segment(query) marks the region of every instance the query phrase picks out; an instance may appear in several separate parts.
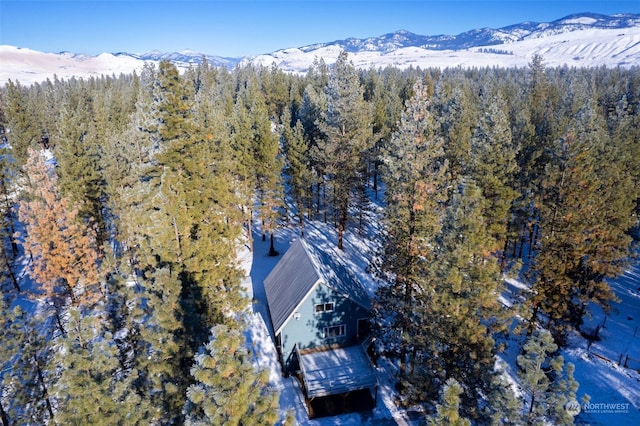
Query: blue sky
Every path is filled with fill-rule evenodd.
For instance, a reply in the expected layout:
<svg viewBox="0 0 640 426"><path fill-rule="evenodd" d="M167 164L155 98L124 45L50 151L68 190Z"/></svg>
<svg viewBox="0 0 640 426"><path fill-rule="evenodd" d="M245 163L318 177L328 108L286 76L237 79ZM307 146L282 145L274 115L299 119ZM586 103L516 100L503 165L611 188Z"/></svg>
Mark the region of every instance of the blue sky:
<svg viewBox="0 0 640 426"><path fill-rule="evenodd" d="M165 51L195 50L202 53L236 57L271 52L275 50L353 37L362 38L376 36L402 29L423 35L454 34L481 27L497 28L525 21L548 22L574 13L589 12L609 14L627 12L640 14L640 1L572 0L539 1L531 0L450 0L446 1L416 0L324 0L238 1L210 0L106 0L0 0L0 43L49 52L68 51L87 54L126 52L139 53L155 49Z"/></svg>

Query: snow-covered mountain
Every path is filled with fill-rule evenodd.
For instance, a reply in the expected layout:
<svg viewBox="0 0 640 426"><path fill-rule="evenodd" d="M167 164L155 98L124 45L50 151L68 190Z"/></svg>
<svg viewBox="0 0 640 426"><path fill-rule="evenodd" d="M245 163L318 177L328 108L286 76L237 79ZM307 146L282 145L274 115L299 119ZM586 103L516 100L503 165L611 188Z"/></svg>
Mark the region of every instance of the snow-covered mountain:
<svg viewBox="0 0 640 426"><path fill-rule="evenodd" d="M476 29L453 36L448 35L422 36L403 30L373 38L361 39L354 38L296 48L289 48L247 59L262 65L276 64L283 70L304 72L316 57L323 57L327 63L332 63L341 51L346 51L356 66L365 68L392 66L403 67L443 67L526 66L535 54L542 55L548 66L598 66L605 65L610 67L640 65L640 14L623 14L610 16L588 13L568 16L550 23L526 22L498 29L485 28Z"/></svg>
<svg viewBox="0 0 640 426"><path fill-rule="evenodd" d="M232 67L239 63L252 63L269 66L273 63L283 70L291 72L305 72L316 57L321 57L329 64L335 61L341 51L346 51L356 66L364 68L392 66L401 67L479 67L490 66L513 67L527 66L534 54L540 54L548 66L629 66L640 65L640 14L603 15L584 13L545 23L526 22L497 29L486 28L476 29L456 35L423 36L402 30L380 36L363 39L355 38L280 50L267 54L244 58L227 58L199 53L189 50L171 53L153 51L142 54L119 53L90 56L67 53L46 53L10 46L0 46L0 85L11 79L26 84L43 81L55 75L59 78L82 77L128 73L141 70L145 62L157 62L164 59L174 61L181 70L200 62L204 56L211 65Z"/></svg>
<svg viewBox="0 0 640 426"><path fill-rule="evenodd" d="M169 60L175 63L180 68L186 68L191 65L200 63L205 57L207 61L211 66L220 66L233 67L239 62L239 58L229 58L205 54L191 50L186 50L179 52L173 52L169 53L155 50L139 55L121 52L116 54L115 56L130 57L147 62L157 62L163 60Z"/></svg>
<svg viewBox="0 0 640 426"><path fill-rule="evenodd" d="M232 67L239 62L239 58L227 58L199 53L191 50L169 53L153 51L142 54L118 53L105 53L95 56L91 56L67 52L53 53L46 53L24 48L4 45L0 45L0 84L4 84L9 80L18 81L22 84L29 84L55 78L66 79L73 77L85 78L124 73L140 72L146 62L156 63L162 60L171 60L181 69L185 69L193 64L201 62L204 56L212 66L223 66Z"/></svg>

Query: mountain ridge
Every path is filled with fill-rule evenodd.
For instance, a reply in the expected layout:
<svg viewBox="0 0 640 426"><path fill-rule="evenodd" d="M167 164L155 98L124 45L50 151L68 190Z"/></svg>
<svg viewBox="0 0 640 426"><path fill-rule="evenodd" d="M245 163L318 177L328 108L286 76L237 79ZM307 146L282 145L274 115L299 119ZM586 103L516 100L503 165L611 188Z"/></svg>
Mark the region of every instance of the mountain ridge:
<svg viewBox="0 0 640 426"><path fill-rule="evenodd" d="M305 46L284 48L270 53L248 57L225 57L198 52L188 49L178 52L150 51L139 54L126 52L108 53L93 56L68 52L48 53L10 46L0 46L0 60L3 64L0 74L0 85L11 79L27 83L39 82L55 76L59 78L88 77L140 71L146 62L156 63L162 60L171 60L182 70L199 63L205 58L211 66L232 68L238 64L252 63L267 66L275 65L287 72L305 72L317 57L321 57L329 64L334 62L340 52L345 51L357 67L364 68L389 66L406 67L478 67L489 66L510 67L527 65L534 54L542 55L549 66L629 66L640 65L640 14L626 13L607 15L585 12L566 16L551 22L539 22L527 21L495 29L486 27L473 29L456 35L421 35L402 29L375 37L355 38L316 43Z"/></svg>

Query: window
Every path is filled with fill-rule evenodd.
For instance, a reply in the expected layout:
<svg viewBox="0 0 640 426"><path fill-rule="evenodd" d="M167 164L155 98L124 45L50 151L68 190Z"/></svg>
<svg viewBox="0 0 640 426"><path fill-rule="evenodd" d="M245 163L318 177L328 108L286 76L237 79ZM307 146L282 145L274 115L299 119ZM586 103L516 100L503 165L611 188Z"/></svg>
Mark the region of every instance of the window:
<svg viewBox="0 0 640 426"><path fill-rule="evenodd" d="M318 304L315 305L315 313L332 312L334 309L334 305L333 301L328 303Z"/></svg>
<svg viewBox="0 0 640 426"><path fill-rule="evenodd" d="M346 327L343 323L339 325L326 327L323 328L323 334L325 339L330 338L341 337L346 335Z"/></svg>

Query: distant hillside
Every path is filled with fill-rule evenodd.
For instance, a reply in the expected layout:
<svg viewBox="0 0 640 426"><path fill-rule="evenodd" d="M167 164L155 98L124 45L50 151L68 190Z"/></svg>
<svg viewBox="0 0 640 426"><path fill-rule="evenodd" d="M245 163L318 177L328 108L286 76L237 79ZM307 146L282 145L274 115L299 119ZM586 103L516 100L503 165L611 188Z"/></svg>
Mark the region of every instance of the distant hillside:
<svg viewBox="0 0 640 426"><path fill-rule="evenodd" d="M170 60L183 69L200 62L204 56L212 66L232 67L239 63L252 63L269 66L273 64L287 72L305 72L316 57L322 57L326 63L333 63L341 51L346 51L356 66L363 68L392 66L401 67L482 67L489 66L512 67L527 66L534 54L542 55L549 66L629 66L640 65L640 14L605 15L582 13L546 23L526 22L497 29L486 28L476 29L456 35L419 35L402 30L380 36L363 39L352 38L294 48L287 48L270 53L246 58L228 58L191 51L173 52L152 51L142 54L121 53L90 56L68 53L46 53L10 46L0 46L0 85L11 79L26 84L43 81L55 75L59 78L82 77L128 73L141 70L145 62L157 62L164 59Z"/></svg>
<svg viewBox="0 0 640 426"><path fill-rule="evenodd" d="M441 67L526 66L534 54L542 55L549 66L559 66L563 65L588 67L605 65L610 67L640 65L640 15L629 14L609 16L586 13L566 17L550 23L526 22L498 29L485 28L472 30L455 36L444 35L424 36L401 30L375 38L359 39L354 38L296 48L286 49L248 59L256 63L265 65L274 64L285 70L304 72L316 57L323 57L327 63L332 63L341 51L346 51L356 66L365 68L390 66L405 67Z"/></svg>

